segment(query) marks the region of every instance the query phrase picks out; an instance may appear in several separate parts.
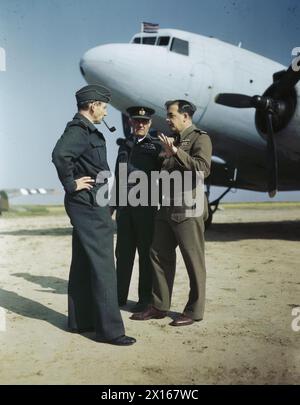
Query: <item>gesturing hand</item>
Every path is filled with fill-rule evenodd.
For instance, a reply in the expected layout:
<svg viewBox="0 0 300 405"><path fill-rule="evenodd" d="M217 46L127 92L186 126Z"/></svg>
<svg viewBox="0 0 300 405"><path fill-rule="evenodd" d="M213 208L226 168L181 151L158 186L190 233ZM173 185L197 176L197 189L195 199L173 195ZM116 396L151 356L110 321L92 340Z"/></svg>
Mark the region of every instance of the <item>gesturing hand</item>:
<svg viewBox="0 0 300 405"><path fill-rule="evenodd" d="M84 176L86 177L82 177L76 180L75 179L76 185L76 191L79 191L85 189L89 190L93 188L93 184L90 184L95 182L95 180L88 176Z"/></svg>
<svg viewBox="0 0 300 405"><path fill-rule="evenodd" d="M169 157L177 153L177 149L173 144L174 142L174 138L168 137L163 134L163 133L158 134L158 136L159 139L162 143L164 147L167 157Z"/></svg>

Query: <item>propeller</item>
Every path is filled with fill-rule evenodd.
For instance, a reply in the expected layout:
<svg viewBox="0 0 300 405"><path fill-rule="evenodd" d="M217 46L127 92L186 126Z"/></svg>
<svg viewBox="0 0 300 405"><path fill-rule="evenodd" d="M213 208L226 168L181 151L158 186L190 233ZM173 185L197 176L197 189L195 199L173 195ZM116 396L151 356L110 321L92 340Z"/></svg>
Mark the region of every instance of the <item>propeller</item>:
<svg viewBox="0 0 300 405"><path fill-rule="evenodd" d="M275 132L285 127L291 118L295 110L296 104L295 100L293 96L295 92L294 87L300 79L300 68L297 72L291 65L286 71L283 71L279 78L274 74L275 82L266 90L263 96L249 96L241 94L229 93L221 93L216 96L215 103L234 108L256 108L256 123L266 135L267 146L266 149L267 171L267 178L268 192L270 197L274 197L278 189L278 162Z"/></svg>
<svg viewBox="0 0 300 405"><path fill-rule="evenodd" d="M215 101L216 103L230 107L239 108L249 108L254 107L253 104L253 97L248 96L246 95L231 93L221 93L216 96Z"/></svg>
<svg viewBox="0 0 300 405"><path fill-rule="evenodd" d="M268 177L267 175L268 181L268 192L270 197L273 198L276 194L278 187L278 165L277 150L276 143L274 138L273 123L273 113L270 111L268 111L267 116L268 137L267 138L267 163Z"/></svg>

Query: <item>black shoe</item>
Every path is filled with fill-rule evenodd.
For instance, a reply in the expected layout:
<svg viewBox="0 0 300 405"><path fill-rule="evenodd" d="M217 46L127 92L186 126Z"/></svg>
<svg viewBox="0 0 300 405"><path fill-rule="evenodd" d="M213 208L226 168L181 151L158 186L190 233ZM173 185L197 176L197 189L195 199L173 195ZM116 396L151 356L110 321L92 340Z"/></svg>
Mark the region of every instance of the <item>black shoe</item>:
<svg viewBox="0 0 300 405"><path fill-rule="evenodd" d="M131 345L137 342L135 338L124 335L107 342L110 344L122 346L126 346Z"/></svg>
<svg viewBox="0 0 300 405"><path fill-rule="evenodd" d="M133 313L135 314L131 315L130 319L135 320L143 321L153 319L162 319L166 317L167 315L167 311L163 311L155 308L156 307L150 306L147 309L141 312Z"/></svg>
<svg viewBox="0 0 300 405"><path fill-rule="evenodd" d="M119 300L118 305L119 303L119 307L122 307L127 305L127 300Z"/></svg>
<svg viewBox="0 0 300 405"><path fill-rule="evenodd" d="M137 341L136 340L135 338L124 335L123 335L109 341L105 341L97 339L96 340L103 343L106 343L114 345L123 346L128 346L133 344Z"/></svg>

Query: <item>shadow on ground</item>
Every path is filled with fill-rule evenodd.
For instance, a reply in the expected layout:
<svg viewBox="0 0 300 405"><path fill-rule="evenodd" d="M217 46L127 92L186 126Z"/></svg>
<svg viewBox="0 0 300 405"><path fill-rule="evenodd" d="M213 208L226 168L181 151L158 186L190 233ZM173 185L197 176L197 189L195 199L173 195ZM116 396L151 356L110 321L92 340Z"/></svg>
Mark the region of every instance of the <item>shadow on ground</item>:
<svg viewBox="0 0 300 405"><path fill-rule="evenodd" d="M37 284L41 287L47 289L51 287L52 291L46 290L39 290L39 291L55 293L56 294L67 294L67 292L68 282L65 280L57 277L51 276L46 276L34 275L27 273L13 273L12 276L19 277L24 279L27 281Z"/></svg>
<svg viewBox="0 0 300 405"><path fill-rule="evenodd" d="M206 232L206 241L236 241L246 239L270 239L296 241L300 241L300 220L293 221L263 222L226 223L213 223L210 228ZM13 231L0 232L0 235L25 236L71 236L72 232L72 228L66 228L31 229L24 229ZM116 225L114 222L115 231L116 233Z"/></svg>
<svg viewBox="0 0 300 405"><path fill-rule="evenodd" d="M14 292L5 290L0 287L0 307L4 308L8 311L13 312L22 316L45 321L62 330L67 331L67 316L62 314L43 305L30 299L23 297Z"/></svg>
<svg viewBox="0 0 300 405"><path fill-rule="evenodd" d="M72 228L68 227L69 228L52 228L32 229L23 229L12 231L8 231L0 232L0 235L24 236L63 236L72 235Z"/></svg>
<svg viewBox="0 0 300 405"><path fill-rule="evenodd" d="M206 231L205 235L206 241L237 241L245 239L268 239L294 241L300 241L300 219L295 221L262 222L232 223L213 223L210 228Z"/></svg>
<svg viewBox="0 0 300 405"><path fill-rule="evenodd" d="M22 229L11 231L6 231L0 232L0 235L22 236L67 236L72 235L72 227L62 227L58 228L51 228L29 229ZM116 234L116 225L115 221L113 221L114 227L114 231Z"/></svg>

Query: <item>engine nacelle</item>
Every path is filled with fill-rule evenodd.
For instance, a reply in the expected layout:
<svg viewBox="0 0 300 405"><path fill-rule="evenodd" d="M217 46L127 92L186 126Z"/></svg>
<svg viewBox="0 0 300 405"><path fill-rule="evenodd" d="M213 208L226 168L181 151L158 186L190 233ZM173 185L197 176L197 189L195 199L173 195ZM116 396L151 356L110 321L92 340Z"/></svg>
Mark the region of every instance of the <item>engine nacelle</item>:
<svg viewBox="0 0 300 405"><path fill-rule="evenodd" d="M280 100L276 101L276 111L273 117L273 128L278 149L284 155L290 159L299 161L300 157L300 87L298 84L290 93L280 97ZM255 121L256 127L261 137L266 140L267 126L265 112L257 110L255 117ZM266 91L263 96L274 98L276 99L275 91L276 87L276 83L274 83Z"/></svg>

